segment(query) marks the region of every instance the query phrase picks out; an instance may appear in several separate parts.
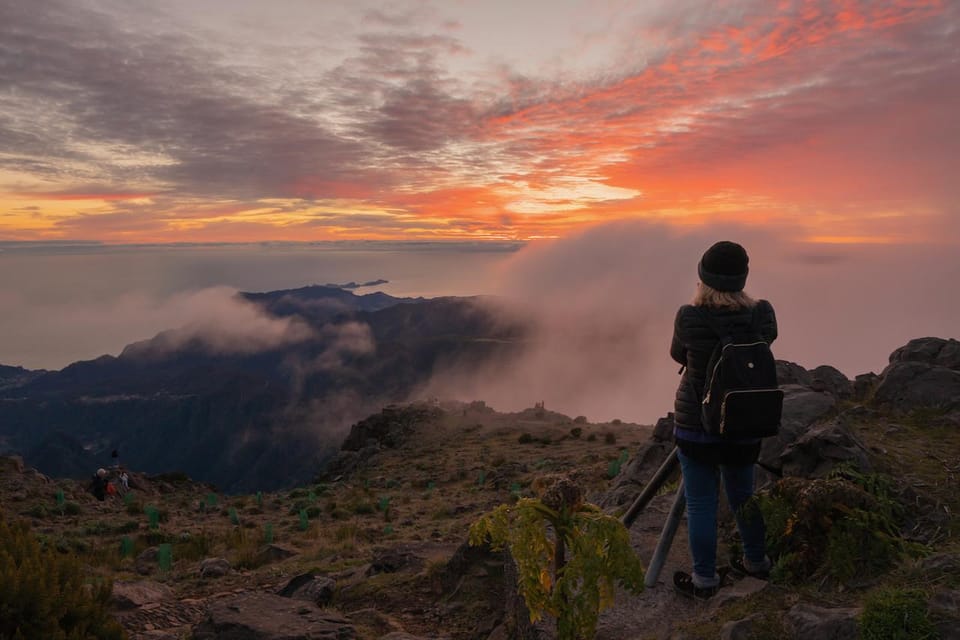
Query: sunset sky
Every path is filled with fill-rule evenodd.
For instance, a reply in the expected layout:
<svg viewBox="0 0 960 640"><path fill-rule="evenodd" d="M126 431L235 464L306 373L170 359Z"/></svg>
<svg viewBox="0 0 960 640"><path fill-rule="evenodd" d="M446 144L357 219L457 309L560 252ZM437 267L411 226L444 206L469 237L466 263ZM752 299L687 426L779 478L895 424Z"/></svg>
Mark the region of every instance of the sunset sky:
<svg viewBox="0 0 960 640"><path fill-rule="evenodd" d="M516 240L567 235L574 230L620 219L648 219L686 227L718 222L757 224L813 243L960 243L960 2L949 0L698 0L396 0L0 0L0 241L83 239L110 243L365 239Z"/></svg>

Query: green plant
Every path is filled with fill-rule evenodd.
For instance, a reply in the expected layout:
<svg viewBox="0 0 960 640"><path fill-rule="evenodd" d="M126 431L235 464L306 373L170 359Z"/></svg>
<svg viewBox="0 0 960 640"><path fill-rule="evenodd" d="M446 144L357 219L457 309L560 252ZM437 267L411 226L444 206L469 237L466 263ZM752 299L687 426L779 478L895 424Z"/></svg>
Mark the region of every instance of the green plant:
<svg viewBox="0 0 960 640"><path fill-rule="evenodd" d="M876 474L862 474L849 468L839 468L826 478L809 481L787 477L778 483L769 494L759 497L756 503L747 503L750 508L759 507L766 523L768 548L778 560L772 574L777 581L792 582L815 577L832 579L839 584L851 585L886 571L905 555L921 555L925 549L920 545L906 541L900 536L899 525L903 515L903 507L894 499L893 484L889 477Z"/></svg>
<svg viewBox="0 0 960 640"><path fill-rule="evenodd" d="M107 605L113 586L108 582L95 583L92 589L85 588L81 562L72 554L62 555L50 548L43 549L36 538L25 523L8 523L0 516L0 637L13 639L40 638L55 640L80 639L120 640L127 637L123 630L107 611Z"/></svg>
<svg viewBox="0 0 960 640"><path fill-rule="evenodd" d="M561 477L540 485L540 499L522 498L512 505L501 505L472 525L469 538L471 546L489 543L494 550L507 547L518 567L518 588L528 607L533 621L548 613L556 618L558 640L572 640L594 637L599 611L613 603L615 582L636 594L643 590L643 569L630 544L629 534L619 520L605 514L596 506L583 502L580 489L568 479Z"/></svg>
<svg viewBox="0 0 960 640"><path fill-rule="evenodd" d="M938 637L937 630L928 615L926 594L920 589L907 589L887 588L876 591L865 598L863 612L860 622L860 637L864 640L931 640Z"/></svg>

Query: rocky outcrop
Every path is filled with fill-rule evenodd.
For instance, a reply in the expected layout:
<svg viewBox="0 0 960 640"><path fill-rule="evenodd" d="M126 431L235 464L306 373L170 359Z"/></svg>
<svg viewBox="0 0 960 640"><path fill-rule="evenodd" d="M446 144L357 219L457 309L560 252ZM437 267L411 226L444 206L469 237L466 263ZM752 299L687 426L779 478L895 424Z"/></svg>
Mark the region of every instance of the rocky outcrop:
<svg viewBox="0 0 960 640"><path fill-rule="evenodd" d="M890 357L890 363L881 375L873 397L873 402L902 413L923 409L938 409L948 411L960 408L960 341L935 338L913 339L906 345L894 351Z"/></svg>
<svg viewBox="0 0 960 640"><path fill-rule="evenodd" d="M960 341L953 339L946 339L931 337L912 339L907 344L897 349L890 355L889 360L891 364L910 362L918 362L934 366L939 366L954 370L960 370Z"/></svg>
<svg viewBox="0 0 960 640"><path fill-rule="evenodd" d="M824 477L837 466L841 464L849 464L861 472L871 472L872 468L866 446L845 426L839 420L832 420L824 424L814 425L786 448L780 457L781 470L784 475L808 478L817 478Z"/></svg>
<svg viewBox="0 0 960 640"><path fill-rule="evenodd" d="M787 449L808 432L811 426L831 413L837 405L837 397L823 391L815 391L807 387L793 384L781 385L784 392L783 412L780 431L777 436L768 438L763 441L760 457L760 463L770 469L780 470L782 466L781 456Z"/></svg>
<svg viewBox="0 0 960 640"><path fill-rule="evenodd" d="M788 385L800 385L809 387L812 382L812 378L809 372L802 366L789 361L777 360L776 365L777 378L778 382L781 386Z"/></svg>
<svg viewBox="0 0 960 640"><path fill-rule="evenodd" d="M357 451L370 446L393 448L399 447L405 439L418 425L435 418L442 413L440 409L424 404L415 404L407 406L392 405L383 409L379 414L375 414L353 425L341 448L347 451Z"/></svg>
<svg viewBox="0 0 960 640"><path fill-rule="evenodd" d="M355 630L348 620L338 613L308 605L304 602L266 593L245 593L212 602L206 620L194 626L193 640L222 640L230 638L246 640L351 640L357 636Z"/></svg>
<svg viewBox="0 0 960 640"><path fill-rule="evenodd" d="M824 365L820 365L810 372L812 380L810 386L815 390L827 392L839 399L847 399L853 396L853 383L841 372L832 366Z"/></svg>

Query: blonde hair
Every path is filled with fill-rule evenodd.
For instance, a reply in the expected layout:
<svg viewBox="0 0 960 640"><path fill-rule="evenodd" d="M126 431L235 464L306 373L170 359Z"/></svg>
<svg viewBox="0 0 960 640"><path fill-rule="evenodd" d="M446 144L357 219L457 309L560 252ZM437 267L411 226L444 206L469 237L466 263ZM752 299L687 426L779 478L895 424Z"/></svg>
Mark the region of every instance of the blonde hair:
<svg viewBox="0 0 960 640"><path fill-rule="evenodd" d="M700 281L691 304L695 306L710 308L735 310L740 309L753 308L758 302L743 291L731 292L719 291Z"/></svg>

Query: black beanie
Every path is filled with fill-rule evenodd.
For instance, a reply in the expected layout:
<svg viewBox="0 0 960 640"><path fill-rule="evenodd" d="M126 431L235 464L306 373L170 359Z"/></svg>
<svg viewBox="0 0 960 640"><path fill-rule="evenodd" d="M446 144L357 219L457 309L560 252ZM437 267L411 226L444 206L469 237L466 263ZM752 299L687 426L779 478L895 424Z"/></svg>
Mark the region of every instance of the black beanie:
<svg viewBox="0 0 960 640"><path fill-rule="evenodd" d="M716 290L726 292L735 292L740 291L744 288L748 272L748 264L749 260L745 249L737 243L726 241L722 241L714 244L704 253L698 267L698 274L703 283Z"/></svg>

